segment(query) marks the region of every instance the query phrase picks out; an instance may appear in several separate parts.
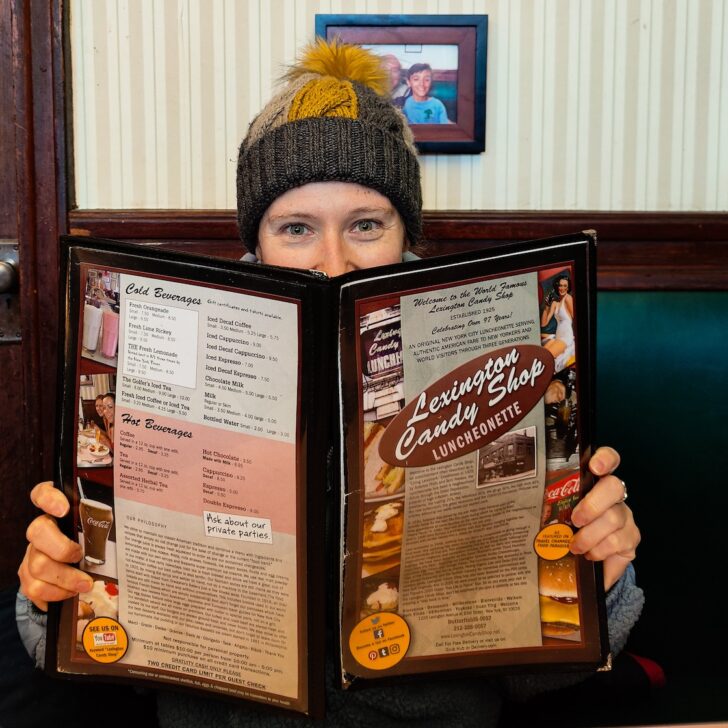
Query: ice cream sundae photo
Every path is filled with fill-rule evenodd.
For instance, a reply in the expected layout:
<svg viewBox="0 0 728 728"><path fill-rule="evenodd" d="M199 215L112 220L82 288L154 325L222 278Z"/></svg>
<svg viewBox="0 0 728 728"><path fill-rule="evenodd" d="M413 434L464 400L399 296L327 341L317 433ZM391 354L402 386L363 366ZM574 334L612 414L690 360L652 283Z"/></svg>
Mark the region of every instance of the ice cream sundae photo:
<svg viewBox="0 0 728 728"><path fill-rule="evenodd" d="M107 617L118 620L118 612L119 590L117 584L109 581L96 580L89 592L80 594L78 598L76 639L80 650L82 642L82 636L85 628L91 620L101 617Z"/></svg>

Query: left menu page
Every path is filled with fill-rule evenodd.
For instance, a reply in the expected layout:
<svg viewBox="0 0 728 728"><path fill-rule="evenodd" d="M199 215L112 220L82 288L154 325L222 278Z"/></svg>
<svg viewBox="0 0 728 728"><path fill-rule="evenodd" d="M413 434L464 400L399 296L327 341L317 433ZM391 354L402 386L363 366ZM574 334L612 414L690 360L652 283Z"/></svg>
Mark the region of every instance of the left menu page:
<svg viewBox="0 0 728 728"><path fill-rule="evenodd" d="M307 655L304 500L297 456L301 398L299 393L301 304L298 300L88 262L76 265L77 319L70 310L70 326L77 326L75 382L76 425L72 491L73 534L85 549L80 568L94 577L94 589L62 607L56 663L58 672L124 677L235 697L309 713Z"/></svg>

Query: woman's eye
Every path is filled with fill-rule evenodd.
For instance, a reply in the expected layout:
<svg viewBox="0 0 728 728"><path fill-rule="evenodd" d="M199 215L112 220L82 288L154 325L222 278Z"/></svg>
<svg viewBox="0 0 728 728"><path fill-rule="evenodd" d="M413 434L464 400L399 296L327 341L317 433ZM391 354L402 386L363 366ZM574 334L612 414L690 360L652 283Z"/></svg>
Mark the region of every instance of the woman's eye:
<svg viewBox="0 0 728 728"><path fill-rule="evenodd" d="M357 232L368 233L372 232L378 229L379 223L373 220L361 220L356 223L354 227Z"/></svg>
<svg viewBox="0 0 728 728"><path fill-rule="evenodd" d="M284 230L288 234L294 236L299 236L303 235L307 232L307 228L305 224L299 223L293 223L285 226Z"/></svg>

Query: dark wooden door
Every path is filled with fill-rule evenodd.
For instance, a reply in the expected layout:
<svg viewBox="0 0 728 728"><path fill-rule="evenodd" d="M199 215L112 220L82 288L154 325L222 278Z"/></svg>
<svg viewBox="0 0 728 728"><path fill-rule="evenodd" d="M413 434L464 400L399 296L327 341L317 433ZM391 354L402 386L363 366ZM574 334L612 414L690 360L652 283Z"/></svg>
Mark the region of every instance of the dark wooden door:
<svg viewBox="0 0 728 728"><path fill-rule="evenodd" d="M5 324L0 320L0 433L0 587L12 584L24 547L24 533L33 510L28 499L29 488L39 480L52 477L53 423L55 412L57 297L58 286L57 235L64 230L66 213L63 151L56 122L62 82L59 65L54 62L54 49L60 48L59 3L46 1L0 0L0 193L0 250L17 250L19 284L9 293L0 294ZM18 314L8 321L8 308Z"/></svg>

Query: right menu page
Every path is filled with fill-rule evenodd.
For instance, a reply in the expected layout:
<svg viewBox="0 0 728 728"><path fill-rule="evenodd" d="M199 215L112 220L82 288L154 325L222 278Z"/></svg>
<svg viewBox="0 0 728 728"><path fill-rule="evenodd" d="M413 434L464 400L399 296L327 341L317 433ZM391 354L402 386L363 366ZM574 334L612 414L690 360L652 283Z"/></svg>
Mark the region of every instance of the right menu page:
<svg viewBox="0 0 728 728"><path fill-rule="evenodd" d="M494 667L597 667L607 658L600 571L569 553L572 508L592 484L586 468L591 445L594 240L587 235L546 242L525 255L522 249L497 256L495 261L460 262L398 279L395 287L380 279L342 287L342 428L346 433L342 464L346 494L343 512L341 630L342 683L403 674Z"/></svg>

